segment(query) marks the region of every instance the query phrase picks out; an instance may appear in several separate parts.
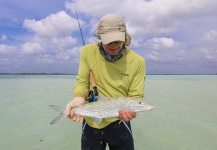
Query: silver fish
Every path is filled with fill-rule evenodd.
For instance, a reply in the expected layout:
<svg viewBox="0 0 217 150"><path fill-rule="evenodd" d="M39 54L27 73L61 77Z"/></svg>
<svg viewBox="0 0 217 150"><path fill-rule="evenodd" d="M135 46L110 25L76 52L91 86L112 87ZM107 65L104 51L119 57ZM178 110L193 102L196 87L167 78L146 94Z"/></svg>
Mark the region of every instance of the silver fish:
<svg viewBox="0 0 217 150"><path fill-rule="evenodd" d="M154 106L143 100L138 98L128 97L122 97L114 98L98 96L96 102L88 103L77 107L71 108L74 110L75 114L76 115L94 118L96 125L99 125L104 117L105 118L117 117L119 116L118 111L119 110L129 110L134 112L138 112L151 110L155 107ZM67 116L67 113L65 108L60 106L50 105L53 109L61 113L60 114L60 115L55 118L50 124L54 124Z"/></svg>

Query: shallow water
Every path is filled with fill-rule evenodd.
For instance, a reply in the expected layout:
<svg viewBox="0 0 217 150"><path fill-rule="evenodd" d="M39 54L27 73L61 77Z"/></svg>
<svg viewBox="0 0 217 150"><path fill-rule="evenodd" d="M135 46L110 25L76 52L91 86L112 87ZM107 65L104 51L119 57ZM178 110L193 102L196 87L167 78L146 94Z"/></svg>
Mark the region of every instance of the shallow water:
<svg viewBox="0 0 217 150"><path fill-rule="evenodd" d="M216 91L217 87L217 76L213 75L148 75L146 79L145 96L146 100L155 105L154 111L138 113L137 118L132 121L132 127L135 143L136 150L212 150L216 150L217 146L216 140L217 138L217 95ZM80 149L81 124L72 122L66 119L59 123L54 125L49 124L52 119L58 114L47 106L53 104L63 106L73 98L73 89L75 82L75 75L0 75L0 116L1 120L0 127L0 146L2 150L46 150L50 149L55 150L69 149L78 150Z"/></svg>

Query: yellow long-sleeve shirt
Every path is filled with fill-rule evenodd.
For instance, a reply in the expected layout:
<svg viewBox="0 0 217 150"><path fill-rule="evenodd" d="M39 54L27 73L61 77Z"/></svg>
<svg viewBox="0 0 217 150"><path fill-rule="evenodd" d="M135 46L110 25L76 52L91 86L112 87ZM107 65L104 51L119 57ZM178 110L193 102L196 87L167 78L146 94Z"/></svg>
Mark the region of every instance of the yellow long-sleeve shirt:
<svg viewBox="0 0 217 150"><path fill-rule="evenodd" d="M115 97L119 97L123 96L128 97L143 97L144 91L144 85L146 73L145 62L142 57L131 50L125 47L125 52L123 56L118 60L114 62L110 62L104 59L99 50L98 44L88 44L83 47L81 51L79 68L77 78L77 82L74 88L74 96L78 96L87 97L89 91L92 87L90 80L89 74L90 70L93 72L97 87L98 92L100 96ZM85 117L87 124L95 128L103 128L113 122L119 119L117 118L109 118L103 119L100 125L96 126L95 122L94 122L93 118L89 118Z"/></svg>

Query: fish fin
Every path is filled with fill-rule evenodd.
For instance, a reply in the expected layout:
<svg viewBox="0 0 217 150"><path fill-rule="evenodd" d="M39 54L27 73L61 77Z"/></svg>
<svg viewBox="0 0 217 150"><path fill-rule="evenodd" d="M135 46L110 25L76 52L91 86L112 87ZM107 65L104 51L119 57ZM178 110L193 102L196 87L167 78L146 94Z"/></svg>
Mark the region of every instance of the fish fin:
<svg viewBox="0 0 217 150"><path fill-rule="evenodd" d="M66 109L65 108L60 106L50 105L50 107L59 112L61 113L50 123L51 125L56 123L63 119L64 118L65 118L67 114L66 113Z"/></svg>
<svg viewBox="0 0 217 150"><path fill-rule="evenodd" d="M102 119L103 118L98 118L94 117L94 120L97 126L101 123Z"/></svg>
<svg viewBox="0 0 217 150"><path fill-rule="evenodd" d="M61 113L65 112L66 108L65 110L65 107L58 106L54 105L50 105L51 108Z"/></svg>

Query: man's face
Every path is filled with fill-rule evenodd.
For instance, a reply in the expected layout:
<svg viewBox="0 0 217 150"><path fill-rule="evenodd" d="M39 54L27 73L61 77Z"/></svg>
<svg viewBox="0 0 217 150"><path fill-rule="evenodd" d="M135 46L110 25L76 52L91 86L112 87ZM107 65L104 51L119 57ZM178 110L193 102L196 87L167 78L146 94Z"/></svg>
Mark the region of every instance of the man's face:
<svg viewBox="0 0 217 150"><path fill-rule="evenodd" d="M119 51L120 51L123 46L123 43L125 42L119 41L115 41L107 44L102 44L103 47L106 52L110 55L117 55Z"/></svg>

